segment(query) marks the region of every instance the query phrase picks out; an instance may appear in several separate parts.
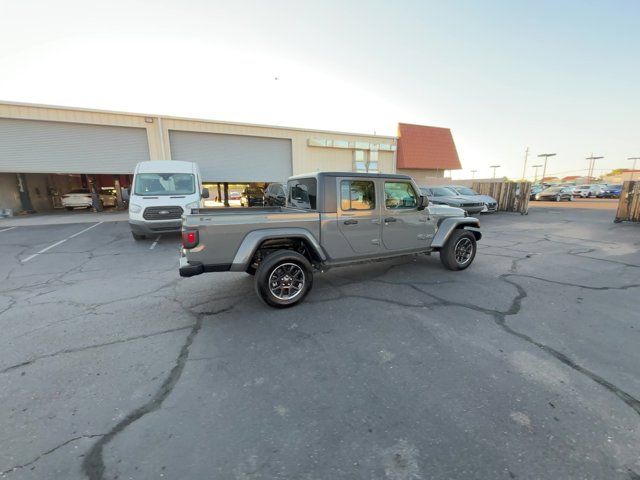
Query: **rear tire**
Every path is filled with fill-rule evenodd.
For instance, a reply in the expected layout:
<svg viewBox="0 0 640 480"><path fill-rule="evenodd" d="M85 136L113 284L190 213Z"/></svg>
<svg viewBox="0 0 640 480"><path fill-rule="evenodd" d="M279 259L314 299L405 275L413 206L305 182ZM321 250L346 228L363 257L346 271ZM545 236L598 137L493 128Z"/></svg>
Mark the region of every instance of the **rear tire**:
<svg viewBox="0 0 640 480"><path fill-rule="evenodd" d="M451 235L444 246L440 251L440 259L443 266L449 270L456 271L466 269L473 261L476 255L477 247L475 236L471 232L461 229L456 229Z"/></svg>
<svg viewBox="0 0 640 480"><path fill-rule="evenodd" d="M72 211L75 209L73 207L64 207L67 209L65 210Z"/></svg>
<svg viewBox="0 0 640 480"><path fill-rule="evenodd" d="M256 293L267 305L277 308L286 308L295 305L303 300L312 288L313 284L313 275L312 266L308 259L298 252L287 250L280 250L271 254L260 263L254 278Z"/></svg>
<svg viewBox="0 0 640 480"><path fill-rule="evenodd" d="M137 234L133 232L132 233L132 238L133 236L134 240L139 241L146 239L146 236L144 235Z"/></svg>

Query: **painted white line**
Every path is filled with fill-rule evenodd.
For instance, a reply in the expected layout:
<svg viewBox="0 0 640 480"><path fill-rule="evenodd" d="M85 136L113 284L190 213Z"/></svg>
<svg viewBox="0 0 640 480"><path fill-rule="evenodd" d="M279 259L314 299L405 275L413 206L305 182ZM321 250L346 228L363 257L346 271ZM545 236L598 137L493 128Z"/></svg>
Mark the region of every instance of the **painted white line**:
<svg viewBox="0 0 640 480"><path fill-rule="evenodd" d="M53 244L41 250L35 254L29 256L22 260L22 263L25 263L36 257L41 254L73 238L103 223L102 221L101 221L68 237Z"/></svg>
<svg viewBox="0 0 640 480"><path fill-rule="evenodd" d="M4 229L0 230L0 233L3 232L11 230L17 227L14 226L12 227L11 227Z"/></svg>
<svg viewBox="0 0 640 480"><path fill-rule="evenodd" d="M150 250L154 249L161 237L161 235L159 235L155 240L150 247Z"/></svg>

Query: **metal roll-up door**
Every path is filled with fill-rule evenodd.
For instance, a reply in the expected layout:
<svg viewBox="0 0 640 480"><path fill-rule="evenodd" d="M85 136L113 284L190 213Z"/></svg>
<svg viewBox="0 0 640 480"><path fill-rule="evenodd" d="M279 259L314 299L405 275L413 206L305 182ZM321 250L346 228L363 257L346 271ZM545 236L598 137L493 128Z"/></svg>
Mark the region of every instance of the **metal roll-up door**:
<svg viewBox="0 0 640 480"><path fill-rule="evenodd" d="M292 174L292 152L290 139L273 138L239 135L219 134L171 130L169 134L172 159L198 163L204 181L229 182L274 182L283 181Z"/></svg>
<svg viewBox="0 0 640 480"><path fill-rule="evenodd" d="M77 173L116 174L133 173L136 163L149 160L149 150L146 129L142 128L95 125L45 121L0 118L0 171L27 173Z"/></svg>

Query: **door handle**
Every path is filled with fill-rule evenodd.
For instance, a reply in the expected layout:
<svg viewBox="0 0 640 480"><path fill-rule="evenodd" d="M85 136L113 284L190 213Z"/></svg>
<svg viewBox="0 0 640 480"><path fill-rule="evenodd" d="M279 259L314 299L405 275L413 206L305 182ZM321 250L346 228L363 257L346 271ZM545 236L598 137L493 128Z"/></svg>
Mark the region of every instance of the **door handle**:
<svg viewBox="0 0 640 480"><path fill-rule="evenodd" d="M384 220L385 223L390 223L398 221L395 219L397 218L391 217L386 217Z"/></svg>
<svg viewBox="0 0 640 480"><path fill-rule="evenodd" d="M358 224L358 221L353 219L348 219L350 220L346 220L342 223L345 225L353 225Z"/></svg>

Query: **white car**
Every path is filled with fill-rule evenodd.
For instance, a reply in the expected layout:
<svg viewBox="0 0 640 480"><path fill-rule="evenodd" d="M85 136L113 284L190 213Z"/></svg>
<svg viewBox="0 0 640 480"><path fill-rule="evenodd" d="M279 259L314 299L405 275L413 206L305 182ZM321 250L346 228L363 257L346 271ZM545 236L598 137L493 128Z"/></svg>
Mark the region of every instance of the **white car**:
<svg viewBox="0 0 640 480"><path fill-rule="evenodd" d="M62 196L62 205L68 210L72 210L75 208L91 208L93 205L92 195L90 189L75 189ZM99 198L99 202L104 206L108 206L115 207L117 204L117 198L113 189L104 189L98 194Z"/></svg>
<svg viewBox="0 0 640 480"><path fill-rule="evenodd" d="M581 185L574 188L573 192L573 196L577 197L586 198L596 197L596 195L602 193L603 189L601 185Z"/></svg>

